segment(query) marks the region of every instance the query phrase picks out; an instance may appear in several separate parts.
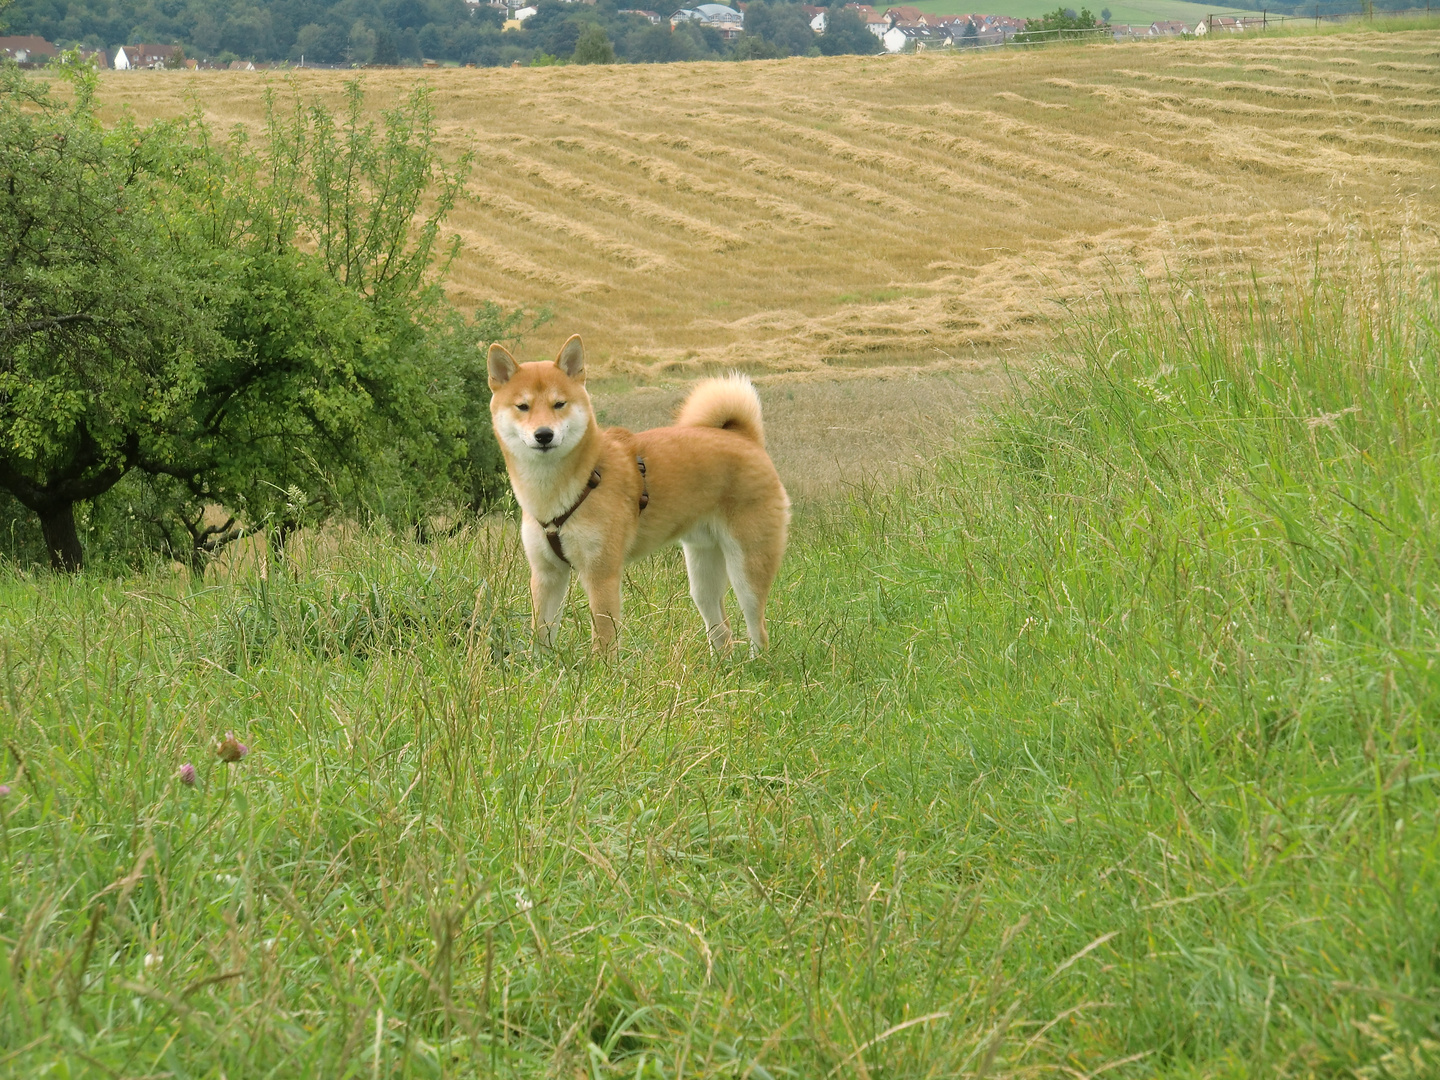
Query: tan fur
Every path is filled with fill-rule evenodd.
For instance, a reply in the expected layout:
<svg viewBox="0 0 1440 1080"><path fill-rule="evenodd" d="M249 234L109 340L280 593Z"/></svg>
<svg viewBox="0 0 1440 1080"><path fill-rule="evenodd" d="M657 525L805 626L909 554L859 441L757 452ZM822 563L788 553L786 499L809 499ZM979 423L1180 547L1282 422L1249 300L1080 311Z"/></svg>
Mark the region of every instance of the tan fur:
<svg viewBox="0 0 1440 1080"><path fill-rule="evenodd" d="M500 344L489 347L492 420L522 512L522 539L530 565L534 627L542 642L553 644L572 566L589 596L596 647L607 651L616 645L620 611L620 581L624 565L675 541L684 547L692 598L704 618L712 647L727 648L733 639L722 603L727 587L733 586L745 616L752 654L768 644L763 610L786 545L789 499L766 452L759 399L748 379L738 375L701 382L681 407L676 425L637 433L598 426L584 383L583 347L577 335L564 345L555 361L518 364ZM572 507L597 467L603 479L559 530L568 567L551 549L542 526ZM649 502L645 510L638 509L643 481L635 460L645 459ZM550 449L539 449L545 432L550 432Z"/></svg>

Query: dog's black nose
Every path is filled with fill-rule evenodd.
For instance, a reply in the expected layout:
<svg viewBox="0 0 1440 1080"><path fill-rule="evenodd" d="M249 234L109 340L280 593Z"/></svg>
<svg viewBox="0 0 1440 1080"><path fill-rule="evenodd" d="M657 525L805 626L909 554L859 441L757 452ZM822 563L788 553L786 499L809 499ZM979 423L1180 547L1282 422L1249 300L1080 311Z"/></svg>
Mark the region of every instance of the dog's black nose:
<svg viewBox="0 0 1440 1080"><path fill-rule="evenodd" d="M534 435L537 443L542 446L547 446L552 442L554 435L553 430L547 427L543 427L535 430Z"/></svg>

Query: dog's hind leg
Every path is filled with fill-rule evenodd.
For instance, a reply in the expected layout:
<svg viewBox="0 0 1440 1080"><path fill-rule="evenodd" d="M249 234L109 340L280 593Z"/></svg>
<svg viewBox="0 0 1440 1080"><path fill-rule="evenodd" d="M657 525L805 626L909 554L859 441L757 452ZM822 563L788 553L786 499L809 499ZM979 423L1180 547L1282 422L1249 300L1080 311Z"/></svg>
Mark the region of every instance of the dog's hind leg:
<svg viewBox="0 0 1440 1080"><path fill-rule="evenodd" d="M732 538L727 538L723 548L728 575L744 615L752 657L768 646L768 635L765 622L765 609L769 591L778 570L778 559L760 547L753 547L747 550Z"/></svg>
<svg viewBox="0 0 1440 1080"><path fill-rule="evenodd" d="M729 647L733 639L724 608L724 596L728 586L724 553L718 545L701 541L682 541L692 598L706 625L707 635L712 649L719 651Z"/></svg>

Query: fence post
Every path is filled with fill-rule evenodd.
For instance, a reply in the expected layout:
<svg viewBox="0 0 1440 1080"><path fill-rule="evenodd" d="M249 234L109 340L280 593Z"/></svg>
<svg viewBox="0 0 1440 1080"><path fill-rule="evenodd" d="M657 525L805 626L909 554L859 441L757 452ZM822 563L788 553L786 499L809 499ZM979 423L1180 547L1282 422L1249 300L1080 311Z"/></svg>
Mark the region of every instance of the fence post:
<svg viewBox="0 0 1440 1080"><path fill-rule="evenodd" d="M1268 30L1268 9L1262 9L1262 30Z"/></svg>
<svg viewBox="0 0 1440 1080"><path fill-rule="evenodd" d="M1319 23L1319 5L1317 2L1315 10L1315 25L1318 30Z"/></svg>

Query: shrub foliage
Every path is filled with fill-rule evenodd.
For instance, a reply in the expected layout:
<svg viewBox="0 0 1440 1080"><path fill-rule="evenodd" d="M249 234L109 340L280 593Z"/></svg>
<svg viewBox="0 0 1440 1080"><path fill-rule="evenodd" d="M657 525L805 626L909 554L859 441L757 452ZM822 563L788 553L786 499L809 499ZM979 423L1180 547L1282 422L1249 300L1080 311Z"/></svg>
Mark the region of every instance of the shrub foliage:
<svg viewBox="0 0 1440 1080"><path fill-rule="evenodd" d="M363 120L360 86L351 84L343 116L299 103L283 114L271 98L266 132L256 143L239 132L222 141L199 118L103 128L95 115L94 73L71 65L75 94L66 102L12 68L0 75L0 338L10 359L0 378L0 486L36 516L53 566L75 570L84 558L75 507L101 499L132 473L165 547L188 561L235 534L234 524L206 524L206 506L222 505L254 526L270 523L280 535L343 511L413 522L447 501L475 502L496 465L472 398L479 392L472 333L445 305L440 285L450 256L439 235L469 164L440 165L427 91L418 90L378 126ZM488 310L476 332L495 332L498 313Z"/></svg>

